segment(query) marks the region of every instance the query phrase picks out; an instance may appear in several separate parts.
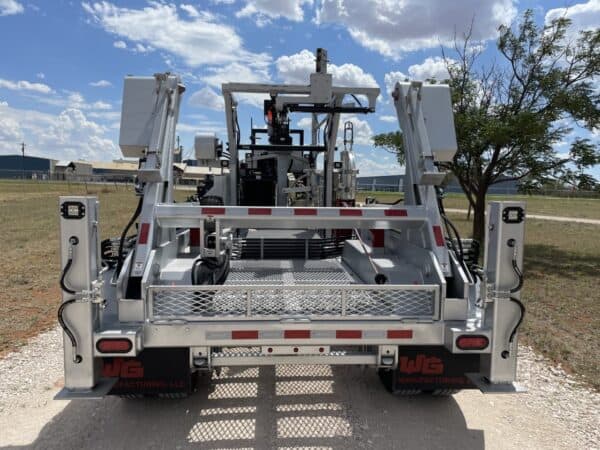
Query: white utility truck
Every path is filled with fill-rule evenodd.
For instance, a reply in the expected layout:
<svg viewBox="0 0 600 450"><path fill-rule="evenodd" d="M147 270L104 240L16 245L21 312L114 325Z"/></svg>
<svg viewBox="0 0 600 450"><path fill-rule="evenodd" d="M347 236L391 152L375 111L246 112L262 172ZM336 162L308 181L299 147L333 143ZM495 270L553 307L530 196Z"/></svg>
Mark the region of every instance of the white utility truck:
<svg viewBox="0 0 600 450"><path fill-rule="evenodd" d="M124 157L140 159L136 187L138 205L120 237L99 242L100 206L95 197L67 196L60 199L63 301L57 317L64 331L65 385L58 398L95 398L110 394L128 396L181 396L193 390L194 375L223 367L292 364L363 365L378 369L385 386L393 392L447 394L459 389L477 388L485 392L516 392L517 332L525 311L519 297L522 280L524 205L517 202L494 202L488 207L484 265L480 268L478 243L461 239L444 212L440 187L446 174L438 170L439 164L453 159L457 148L449 86L416 82L397 82L392 96L403 137L406 162L403 203L357 203L352 123L341 124L342 114L373 114L379 92L377 88L335 86L328 71L326 50L316 50L316 69L306 85L223 83L227 141L225 145L214 135L198 135L195 140L196 165L178 166L178 176L196 186L196 193L186 202L174 202L174 165L176 125L184 87L178 77L169 73L125 78L119 143ZM264 128L251 126L249 142L243 139L238 120L238 99L248 95L264 94ZM310 133L291 127L302 115L310 119Z"/></svg>

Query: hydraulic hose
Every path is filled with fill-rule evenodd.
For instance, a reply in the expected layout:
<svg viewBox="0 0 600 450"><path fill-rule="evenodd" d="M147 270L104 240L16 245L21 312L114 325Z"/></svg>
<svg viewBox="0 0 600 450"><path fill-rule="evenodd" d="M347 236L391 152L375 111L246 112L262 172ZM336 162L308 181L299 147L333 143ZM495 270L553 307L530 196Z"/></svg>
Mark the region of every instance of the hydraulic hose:
<svg viewBox="0 0 600 450"><path fill-rule="evenodd" d="M57 314L58 322L70 341L73 349L73 362L78 364L82 361L82 357L78 353L78 348L76 339L73 333L64 320L63 314L66 307L71 304L75 303L77 299L73 298L63 302L59 308ZM75 295L76 291L68 287L65 281L73 262L73 247L78 244L78 239L73 235L69 240L70 247L69 247L67 263L63 269L60 280L60 286L63 291L71 295Z"/></svg>
<svg viewBox="0 0 600 450"><path fill-rule="evenodd" d="M517 304L520 310L520 316L511 333L509 339L509 343L512 343L517 332L523 321L526 312L526 308L520 300L515 297L511 296L509 297L512 302ZM517 261L517 253L515 248L512 260L512 266L514 271L518 278L518 282L516 286L510 290L510 293L513 294L518 292L522 289L524 281L523 274L519 267ZM514 240L510 240L508 246L515 246Z"/></svg>
<svg viewBox="0 0 600 450"><path fill-rule="evenodd" d="M132 225L133 225L139 216L142 209L144 196L140 196L138 204L135 211L133 215L124 229L122 233L120 238L117 259L117 263L115 271L115 275L118 277L122 267L123 263L123 249L127 234Z"/></svg>

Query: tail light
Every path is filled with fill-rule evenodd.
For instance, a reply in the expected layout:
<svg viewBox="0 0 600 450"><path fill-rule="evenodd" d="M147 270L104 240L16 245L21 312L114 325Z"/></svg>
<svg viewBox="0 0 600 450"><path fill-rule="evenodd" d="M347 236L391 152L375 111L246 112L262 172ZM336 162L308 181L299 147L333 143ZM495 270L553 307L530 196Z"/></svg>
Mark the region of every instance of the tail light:
<svg viewBox="0 0 600 450"><path fill-rule="evenodd" d="M489 344L489 340L487 336L481 335L460 335L456 341L456 345L459 349L464 350L482 350L486 348Z"/></svg>
<svg viewBox="0 0 600 450"><path fill-rule="evenodd" d="M104 338L97 341L96 346L97 350L101 353L129 353L133 346L132 342L128 339L114 338L116 339L108 339Z"/></svg>

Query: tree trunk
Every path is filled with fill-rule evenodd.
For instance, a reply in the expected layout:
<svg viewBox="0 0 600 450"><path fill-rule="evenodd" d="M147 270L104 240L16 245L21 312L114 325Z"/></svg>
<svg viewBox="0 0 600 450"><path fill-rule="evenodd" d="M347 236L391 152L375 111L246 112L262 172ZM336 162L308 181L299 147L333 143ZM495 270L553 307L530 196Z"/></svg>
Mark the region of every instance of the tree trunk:
<svg viewBox="0 0 600 450"><path fill-rule="evenodd" d="M485 221L486 199L486 195L485 191L477 193L473 217L474 217L472 230L473 238L483 244L485 236Z"/></svg>

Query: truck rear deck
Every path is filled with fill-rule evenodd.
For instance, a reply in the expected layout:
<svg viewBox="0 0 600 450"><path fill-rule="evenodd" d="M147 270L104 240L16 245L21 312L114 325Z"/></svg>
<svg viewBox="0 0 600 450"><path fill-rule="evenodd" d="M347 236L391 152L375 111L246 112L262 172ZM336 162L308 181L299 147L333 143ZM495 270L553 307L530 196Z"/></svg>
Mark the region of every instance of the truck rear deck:
<svg viewBox="0 0 600 450"><path fill-rule="evenodd" d="M119 239L98 243L99 205L94 197L64 197L60 199L63 301L58 318L65 331L65 387L60 398L77 398L119 394L169 394L190 391L192 375L224 366L290 364L359 364L378 368L387 387L427 391L477 387L484 391L516 391L517 331L524 315L521 301L524 206L517 202L494 202L488 210L488 231L483 268L476 252L468 258L462 240L444 212L440 186L446 175L438 170L438 163L451 160L456 149L449 87L418 82L398 82L392 95L403 135L406 160L404 202L392 205L356 204L356 169L351 121L344 125L344 151L336 149L340 115L374 113L378 88L333 86L323 49L318 49L316 70L307 86L228 83L223 85L228 145L223 145L216 136L199 135L194 142L198 165L182 173L197 184L197 194L183 203L173 201L173 153L178 109L184 88L176 76L169 74L126 78L120 140L123 156L140 158L136 188L139 204ZM264 111L267 128L250 128L250 143L242 142L236 98L238 94L265 94ZM311 144L304 144L304 131L290 128L292 112L311 114ZM257 143L258 135L266 135L264 143Z"/></svg>

